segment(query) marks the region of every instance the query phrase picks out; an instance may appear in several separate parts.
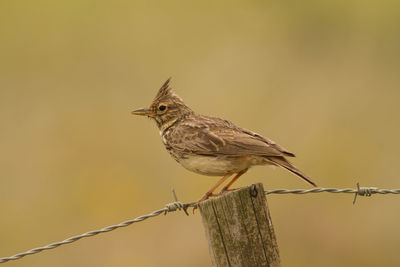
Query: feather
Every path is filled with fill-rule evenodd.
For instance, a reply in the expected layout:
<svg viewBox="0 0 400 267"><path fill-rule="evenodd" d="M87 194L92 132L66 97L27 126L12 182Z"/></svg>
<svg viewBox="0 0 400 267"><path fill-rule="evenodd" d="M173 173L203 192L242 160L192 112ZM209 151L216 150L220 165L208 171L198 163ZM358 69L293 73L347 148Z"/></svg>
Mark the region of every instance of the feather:
<svg viewBox="0 0 400 267"><path fill-rule="evenodd" d="M306 181L312 185L316 187L317 186L308 176L303 173L293 165L286 159L283 157L268 157L266 158L275 164L286 169L295 174Z"/></svg>

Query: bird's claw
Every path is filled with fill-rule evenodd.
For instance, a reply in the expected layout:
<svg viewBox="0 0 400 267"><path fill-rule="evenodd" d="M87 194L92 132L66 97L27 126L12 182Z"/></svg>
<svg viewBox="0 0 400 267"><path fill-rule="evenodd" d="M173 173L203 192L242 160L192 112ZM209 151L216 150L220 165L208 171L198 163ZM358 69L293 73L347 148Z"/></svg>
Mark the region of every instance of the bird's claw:
<svg viewBox="0 0 400 267"><path fill-rule="evenodd" d="M241 189L239 188L230 189L225 187L217 194L216 195L216 196L220 196L226 193L234 191Z"/></svg>
<svg viewBox="0 0 400 267"><path fill-rule="evenodd" d="M200 203L210 198L211 197L215 197L219 195L220 194L214 194L213 192L207 191L209 192L206 192L202 198L198 200L195 206L194 206L192 211L194 215L195 210L198 208L198 207Z"/></svg>

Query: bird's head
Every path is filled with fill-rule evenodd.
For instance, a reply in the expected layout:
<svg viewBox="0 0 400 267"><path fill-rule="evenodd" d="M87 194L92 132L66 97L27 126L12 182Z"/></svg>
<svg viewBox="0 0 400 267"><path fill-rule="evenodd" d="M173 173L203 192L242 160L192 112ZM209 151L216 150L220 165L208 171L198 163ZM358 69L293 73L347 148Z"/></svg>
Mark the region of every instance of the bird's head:
<svg viewBox="0 0 400 267"><path fill-rule="evenodd" d="M190 108L186 106L182 99L173 92L169 85L170 77L162 86L159 90L156 96L151 104L148 108L143 108L132 111L132 114L137 115L147 116L155 120L159 129L163 130L178 120L194 112Z"/></svg>

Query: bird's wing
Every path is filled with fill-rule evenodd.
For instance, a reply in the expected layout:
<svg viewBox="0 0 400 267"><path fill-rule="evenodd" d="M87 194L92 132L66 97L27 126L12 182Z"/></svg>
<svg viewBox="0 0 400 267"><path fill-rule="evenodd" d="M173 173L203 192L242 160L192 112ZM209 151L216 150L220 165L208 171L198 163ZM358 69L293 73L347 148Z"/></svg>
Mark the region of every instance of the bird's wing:
<svg viewBox="0 0 400 267"><path fill-rule="evenodd" d="M174 129L172 141L170 144L175 150L197 154L208 155L222 155L233 156L248 155L271 156L294 156L294 155L268 139L250 131L237 127L228 121L222 121L223 125L218 125L214 127L212 124L185 123Z"/></svg>

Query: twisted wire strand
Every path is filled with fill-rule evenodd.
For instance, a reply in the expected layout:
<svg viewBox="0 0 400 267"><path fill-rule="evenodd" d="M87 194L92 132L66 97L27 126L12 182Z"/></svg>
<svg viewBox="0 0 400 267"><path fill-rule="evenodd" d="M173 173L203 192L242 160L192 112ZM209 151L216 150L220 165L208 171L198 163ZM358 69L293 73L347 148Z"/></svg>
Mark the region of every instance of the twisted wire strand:
<svg viewBox="0 0 400 267"><path fill-rule="evenodd" d="M195 202L186 204L182 204L182 203L178 201L173 203L167 204L165 208L154 211L151 213L138 217L134 219L125 221L118 224L106 227L99 230L90 231L79 235L73 236L62 241L49 244L45 246L32 249L25 252L16 254L10 257L0 258L0 263L4 263L9 261L16 260L20 259L28 255L35 254L47 250L53 249L63 245L69 244L77 241L81 239L91 237L100 234L112 231L119 228L126 227L134 223L140 222L145 220L149 218L155 217L163 213L165 214L179 210L183 210L186 214L189 207L193 207L197 204Z"/></svg>
<svg viewBox="0 0 400 267"><path fill-rule="evenodd" d="M302 189L298 189L290 190L284 189L266 190L264 191L265 195L272 194L298 194L319 193L325 192L332 193L347 193L354 194L353 203L355 205L358 196L365 196L369 197L375 194L400 194L400 189L379 189L375 187L360 187L358 182L356 189L348 188L341 189L333 188L322 188Z"/></svg>
<svg viewBox="0 0 400 267"><path fill-rule="evenodd" d="M59 242L52 243L48 245L32 249L25 252L16 254L10 257L6 257L0 258L0 264L6 262L20 259L28 255L36 254L45 250L55 249L57 247L75 242L81 239L90 237L115 230L119 228L126 227L134 223L140 222L150 218L158 216L163 213L165 214L179 210L183 211L188 215L187 209L190 207L194 207L198 204L195 202L184 204L178 201L175 192L173 190L175 202L167 204L165 208L157 210L145 215L140 216L134 219L125 221L115 225L110 226L97 230L87 232L80 235L76 235ZM333 193L350 193L355 194L353 204L354 204L357 196L371 196L374 194L400 194L400 189L379 189L375 187L360 187L357 183L357 189L347 188L343 189L329 188L297 189L293 190L284 189L268 190L264 191L265 195L274 194L297 194L320 193L324 192Z"/></svg>
<svg viewBox="0 0 400 267"><path fill-rule="evenodd" d="M342 189L330 188L321 188L303 189L299 189L291 190L285 189L265 190L265 195L272 194L297 194L318 193L326 192L331 193L350 193L355 194L362 196L370 196L373 194L400 194L400 189L379 189L372 187L361 187L358 189L346 188Z"/></svg>

